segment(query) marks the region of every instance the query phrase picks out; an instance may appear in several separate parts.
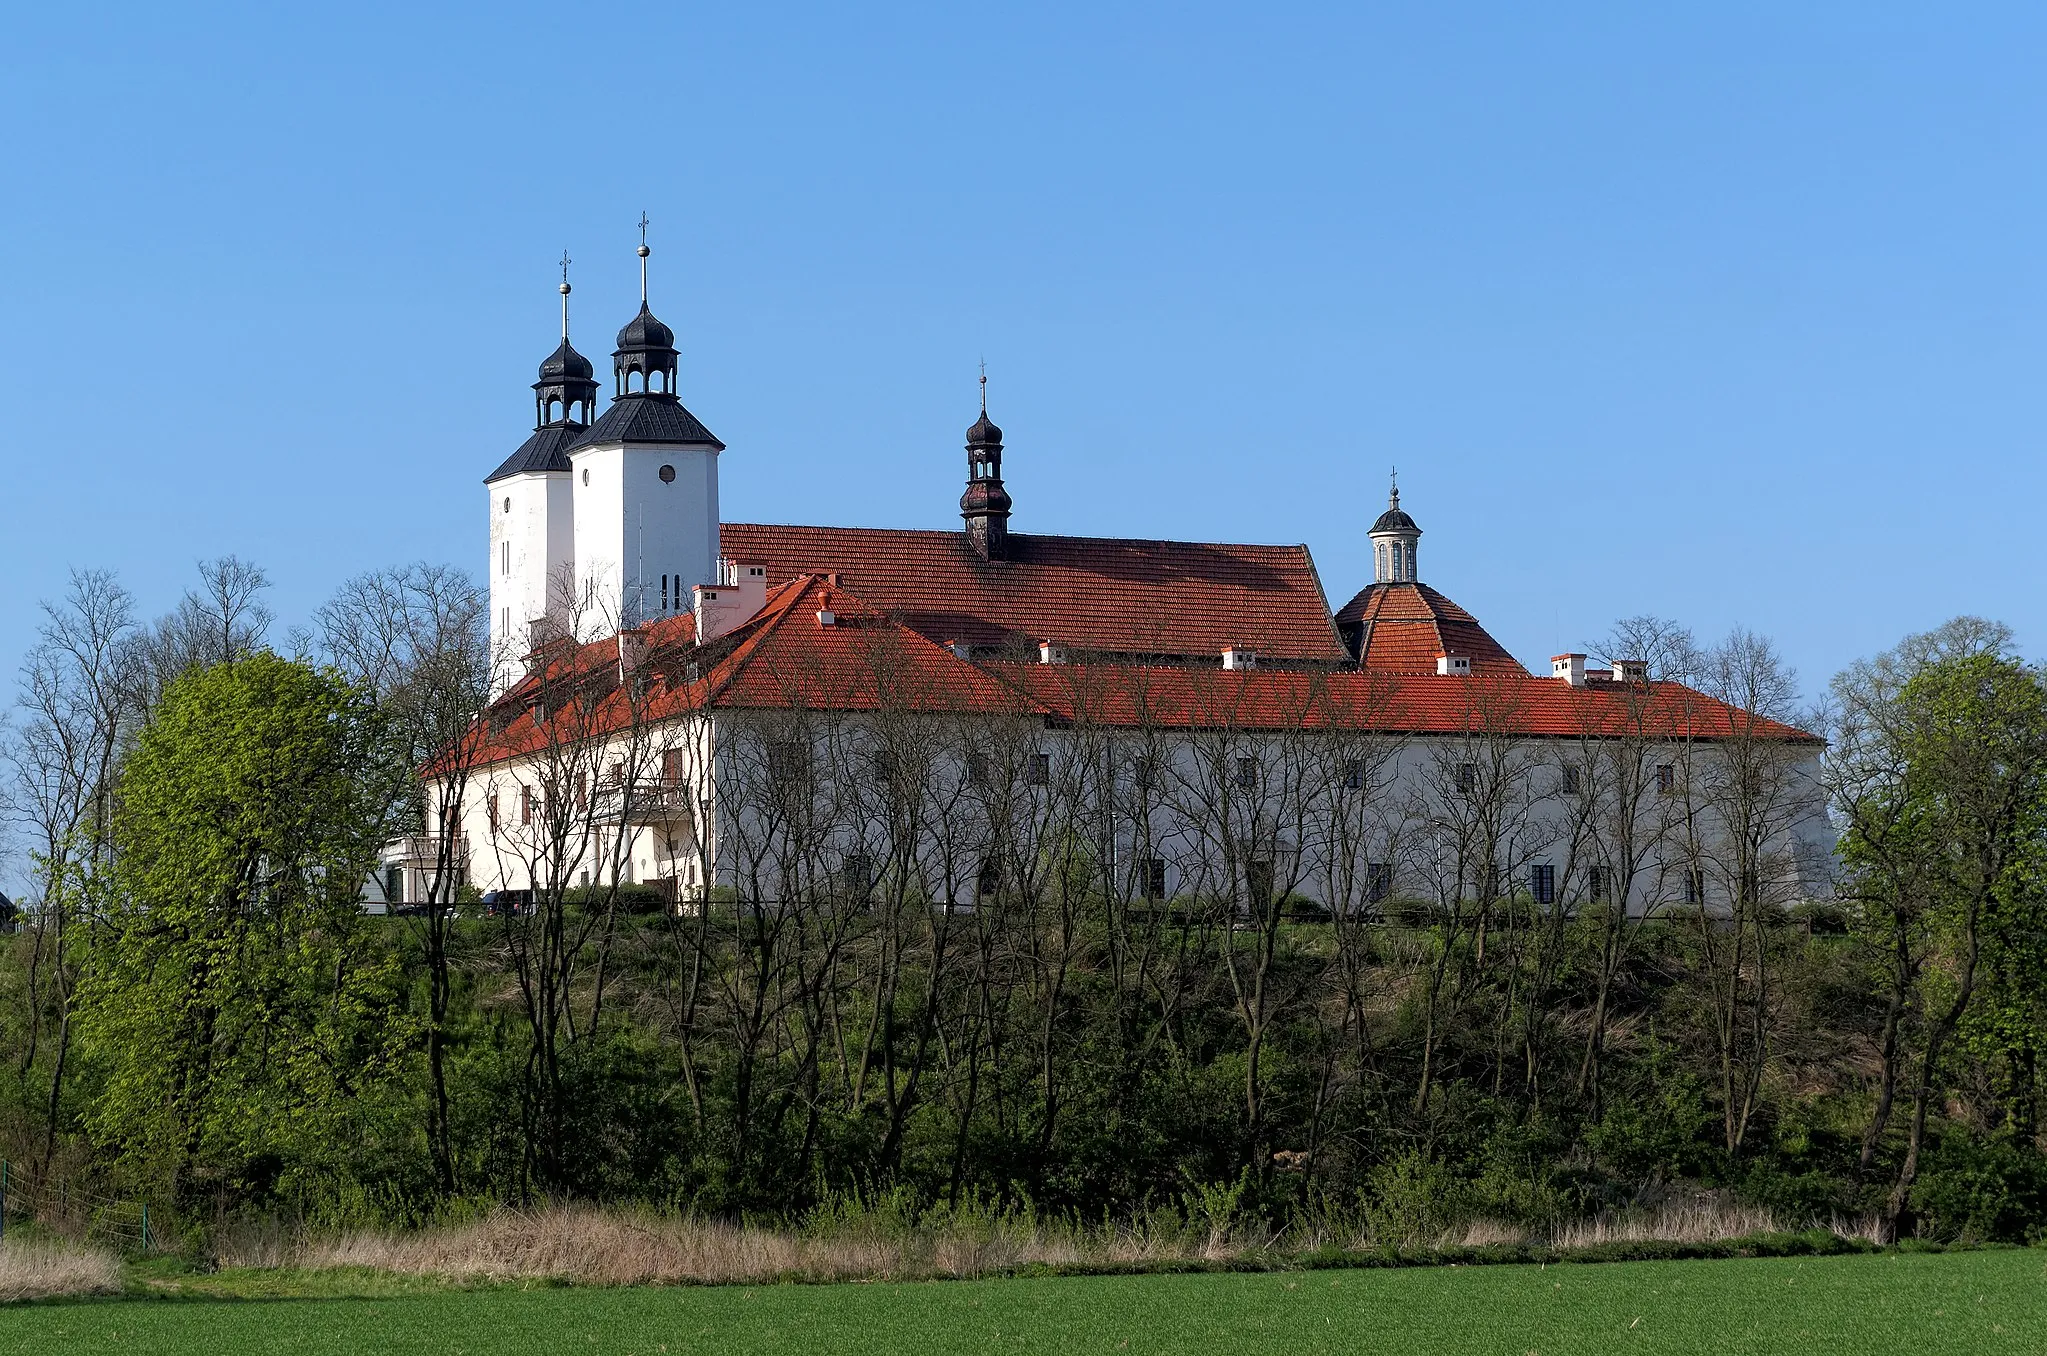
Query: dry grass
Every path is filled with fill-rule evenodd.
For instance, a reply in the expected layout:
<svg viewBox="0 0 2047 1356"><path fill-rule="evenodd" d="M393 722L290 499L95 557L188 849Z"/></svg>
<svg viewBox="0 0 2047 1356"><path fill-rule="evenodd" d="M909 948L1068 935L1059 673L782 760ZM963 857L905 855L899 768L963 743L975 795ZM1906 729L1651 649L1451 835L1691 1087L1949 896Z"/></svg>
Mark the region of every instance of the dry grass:
<svg viewBox="0 0 2047 1356"><path fill-rule="evenodd" d="M10 1239L0 1245L0 1302L78 1295L113 1293L121 1288L121 1269L118 1257L107 1250L62 1239Z"/></svg>
<svg viewBox="0 0 2047 1356"><path fill-rule="evenodd" d="M1717 1199L1666 1205L1654 1211L1608 1216L1567 1224L1554 1231L1549 1242L1562 1251L1612 1243L1658 1242L1706 1243L1782 1231L1778 1220L1770 1209Z"/></svg>
<svg viewBox="0 0 2047 1356"><path fill-rule="evenodd" d="M222 1241L217 1260L229 1267L359 1268L464 1281L554 1279L589 1285L876 1280L986 1276L1032 1265L1128 1265L1172 1261L1222 1261L1277 1249L1298 1253L1329 1245L1371 1249L1377 1240L1342 1230L1301 1229L1279 1238L1253 1222L1209 1223L1182 1218L1096 1228L1008 1213L928 1218L913 1226L875 1216L858 1216L799 1231L587 1205L558 1205L523 1211L503 1208L471 1222L410 1231L357 1230L293 1240L274 1229L246 1231ZM1568 1250L1613 1243L1712 1242L1781 1230L1780 1222L1770 1210L1711 1197L1536 1230L1483 1217L1458 1225L1435 1241L1444 1248L1537 1244ZM1872 1237L1865 1222L1836 1222L1834 1231L1849 1237Z"/></svg>
<svg viewBox="0 0 2047 1356"><path fill-rule="evenodd" d="M1032 1264L1126 1263L1195 1257L1232 1257L1264 1241L1263 1233L1207 1228L1167 1231L1084 1229L1006 1216L906 1228L854 1225L811 1233L583 1205L560 1205L524 1211L503 1208L471 1223L408 1231L358 1230L291 1243L270 1232L244 1234L223 1241L218 1260L225 1266L355 1267L457 1279L555 1278L596 1285L693 1282L746 1283L784 1279L829 1280L976 1277Z"/></svg>

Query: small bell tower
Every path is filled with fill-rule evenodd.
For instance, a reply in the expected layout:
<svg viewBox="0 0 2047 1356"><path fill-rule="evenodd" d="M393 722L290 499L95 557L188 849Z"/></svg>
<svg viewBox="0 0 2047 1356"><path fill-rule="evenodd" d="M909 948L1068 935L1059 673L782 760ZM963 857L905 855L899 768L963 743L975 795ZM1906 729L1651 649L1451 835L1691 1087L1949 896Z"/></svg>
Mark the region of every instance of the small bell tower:
<svg viewBox="0 0 2047 1356"><path fill-rule="evenodd" d="M1375 583L1413 583L1418 581L1417 548L1421 530L1410 516L1401 509L1396 469L1393 474L1388 507L1373 524L1368 533L1374 549Z"/></svg>
<svg viewBox="0 0 2047 1356"><path fill-rule="evenodd" d="M980 379L981 407L979 418L968 430L966 447L969 469L968 482L960 504L969 546L982 560L1003 560L1008 552L1007 525L1013 503L1002 481L1002 430L989 419L986 404L986 370L983 362Z"/></svg>

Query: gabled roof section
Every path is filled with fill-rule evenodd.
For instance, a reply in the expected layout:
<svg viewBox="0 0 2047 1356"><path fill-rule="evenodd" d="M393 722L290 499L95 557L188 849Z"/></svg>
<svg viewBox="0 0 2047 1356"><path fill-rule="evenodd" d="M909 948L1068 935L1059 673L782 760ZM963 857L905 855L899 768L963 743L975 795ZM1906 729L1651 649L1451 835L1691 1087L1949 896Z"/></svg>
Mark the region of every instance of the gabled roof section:
<svg viewBox="0 0 2047 1356"><path fill-rule="evenodd" d="M1313 562L1305 546L1221 544L1011 533L1004 560L982 560L960 532L725 523L721 527L721 553L728 559L767 566L771 581L809 574L837 577L838 585L934 641L962 640L984 649L1051 640L1075 650L1122 654L1219 656L1225 645L1248 647L1271 659L1341 662L1347 655L1332 625Z"/></svg>
<svg viewBox="0 0 2047 1356"><path fill-rule="evenodd" d="M583 426L557 423L539 428L498 468L486 478L486 485L513 475L558 471L567 472L572 468L566 450L583 432Z"/></svg>
<svg viewBox="0 0 2047 1356"><path fill-rule="evenodd" d="M668 443L686 445L704 445L723 450L724 446L702 423L675 398L657 393L630 393L617 397L605 412L571 447L610 443Z"/></svg>
<svg viewBox="0 0 2047 1356"><path fill-rule="evenodd" d="M1393 673L1435 675L1439 654L1465 655L1471 659L1473 672L1527 675L1527 670L1490 636L1472 614L1429 586L1417 583L1375 583L1358 592L1335 616L1336 626L1350 643L1363 669Z"/></svg>

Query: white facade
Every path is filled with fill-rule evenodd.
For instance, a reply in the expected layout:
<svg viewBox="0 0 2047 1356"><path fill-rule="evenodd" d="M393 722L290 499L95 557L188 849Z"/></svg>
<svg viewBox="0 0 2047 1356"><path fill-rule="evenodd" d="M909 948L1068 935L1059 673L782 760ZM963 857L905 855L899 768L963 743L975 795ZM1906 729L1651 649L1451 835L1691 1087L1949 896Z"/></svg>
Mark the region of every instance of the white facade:
<svg viewBox="0 0 2047 1356"><path fill-rule="evenodd" d="M796 718L716 711L659 723L602 742L477 769L464 817L470 880L482 890L544 888L559 855L562 885L664 884L686 902L707 882L763 904L833 884L833 873L907 861L914 896L970 906L984 890L984 856L994 818L1045 826L1045 844L1011 844L1023 870L1081 827L1111 889L1186 898L1241 898L1255 873L1273 894L1346 913L1411 903L1439 908L1482 894L1574 909L1600 899L1639 915L1686 910L1726 913L1744 875L1778 907L1826 895L1833 844L1814 749L1784 745L1767 756L1768 803L1750 825L1766 844L1759 856L1743 855L1725 833L1722 752L1711 743L1449 736L1061 729L1013 719L933 716L917 747L919 782L938 811L919 817L921 841L907 852L889 841L888 788L872 771L885 740L863 716L816 712ZM793 819L773 779L776 747L808 728L807 844L776 843ZM583 800L585 780L627 786L611 803ZM806 881L782 881L773 873L800 861Z"/></svg>
<svg viewBox="0 0 2047 1356"><path fill-rule="evenodd" d="M713 447L613 443L579 447L571 453L575 560L583 596L581 629L584 639L594 639L657 617L690 610L694 586L718 583L719 533L718 453Z"/></svg>
<svg viewBox="0 0 2047 1356"><path fill-rule="evenodd" d="M490 638L493 661L492 699L517 681L523 656L531 646L535 621L565 614L569 601L566 590L577 569L570 478L568 472L542 472L512 475L487 485L489 524Z"/></svg>

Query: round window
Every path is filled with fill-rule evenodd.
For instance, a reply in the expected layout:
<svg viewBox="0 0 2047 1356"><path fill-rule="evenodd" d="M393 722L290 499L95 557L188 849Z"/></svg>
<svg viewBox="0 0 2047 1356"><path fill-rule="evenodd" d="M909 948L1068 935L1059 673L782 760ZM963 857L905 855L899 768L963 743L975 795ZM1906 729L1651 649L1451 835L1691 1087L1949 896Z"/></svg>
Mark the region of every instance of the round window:
<svg viewBox="0 0 2047 1356"><path fill-rule="evenodd" d="M672 483L676 475L675 468L671 465L662 465L659 470L659 479L665 483Z"/></svg>

